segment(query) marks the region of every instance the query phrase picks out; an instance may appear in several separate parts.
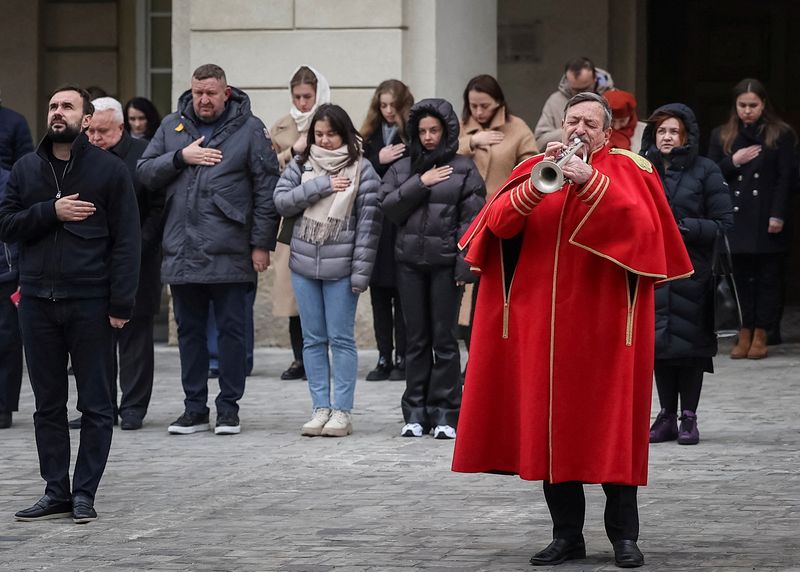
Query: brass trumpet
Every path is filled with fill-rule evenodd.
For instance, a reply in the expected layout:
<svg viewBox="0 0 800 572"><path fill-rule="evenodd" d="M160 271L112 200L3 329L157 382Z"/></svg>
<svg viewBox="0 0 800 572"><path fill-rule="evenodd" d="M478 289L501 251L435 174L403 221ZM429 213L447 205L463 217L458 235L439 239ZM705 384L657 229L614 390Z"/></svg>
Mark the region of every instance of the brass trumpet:
<svg viewBox="0 0 800 572"><path fill-rule="evenodd" d="M562 167L571 157L577 153L584 143L579 137L575 137L569 146L563 149L556 161L544 160L538 163L533 167L530 177L533 186L540 192L544 194L549 194L557 191L561 189L565 182ZM583 156L583 161L587 162L587 154L584 149Z"/></svg>

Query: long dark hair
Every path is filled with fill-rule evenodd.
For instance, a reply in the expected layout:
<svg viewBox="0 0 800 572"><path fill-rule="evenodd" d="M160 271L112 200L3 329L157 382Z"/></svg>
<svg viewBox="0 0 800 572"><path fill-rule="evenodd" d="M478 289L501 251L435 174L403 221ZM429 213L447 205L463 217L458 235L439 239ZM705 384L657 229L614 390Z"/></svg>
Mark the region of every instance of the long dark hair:
<svg viewBox="0 0 800 572"><path fill-rule="evenodd" d="M766 89L763 83L756 79L750 78L745 78L735 85L732 91L733 99L731 112L728 120L722 127L720 131L720 138L725 155L731 153L733 144L739 132L739 126L740 120L737 113L736 102L739 96L748 93L754 93L763 103L764 107L760 120L759 134L764 138L765 145L772 148L776 147L779 138L785 132L793 132L792 128L778 117L772 108Z"/></svg>
<svg viewBox="0 0 800 572"><path fill-rule="evenodd" d="M470 119L471 115L468 96L470 91L474 91L487 94L499 104L498 110L505 106L505 112L508 117L512 114L508 107L505 100L504 94L498 82L493 76L486 74L481 74L470 79L463 93L463 99L462 122L465 123Z"/></svg>
<svg viewBox="0 0 800 572"><path fill-rule="evenodd" d="M130 127L128 119L128 112L131 107L142 112L145 116L147 121L147 126L144 137L149 140L153 137L161 122L161 116L153 103L149 99L142 97L134 97L125 104L123 116L125 130L130 134Z"/></svg>
<svg viewBox="0 0 800 572"><path fill-rule="evenodd" d="M354 126L351 119L345 110L336 104L322 104L317 110L312 118L308 132L306 149L299 155L297 162L301 167L308 160L312 145L316 144L314 130L316 123L321 120L327 120L333 131L342 137L343 142L347 147L349 159L347 163L348 166L356 162L361 157L361 138Z"/></svg>
<svg viewBox="0 0 800 572"><path fill-rule="evenodd" d="M409 112L414 103L414 98L408 87L403 82L394 79L390 79L382 82L378 85L370 103L366 118L361 129L361 133L362 137L367 138L380 129L382 119L382 115L380 109L380 96L387 93L392 95L397 116L397 131L403 140L405 137L405 123L408 117Z"/></svg>

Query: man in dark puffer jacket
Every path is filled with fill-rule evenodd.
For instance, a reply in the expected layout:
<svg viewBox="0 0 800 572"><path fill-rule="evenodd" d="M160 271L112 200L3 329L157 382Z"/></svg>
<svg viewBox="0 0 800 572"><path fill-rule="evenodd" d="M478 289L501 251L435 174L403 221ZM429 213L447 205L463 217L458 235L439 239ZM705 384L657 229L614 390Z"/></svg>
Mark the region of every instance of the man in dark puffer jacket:
<svg viewBox="0 0 800 572"><path fill-rule="evenodd" d="M406 366L407 387L402 399L402 408L406 424L400 432L405 436L419 436L433 429L435 438L454 438L461 401L460 360L456 337L457 317L463 283L475 280L456 243L484 204L486 192L484 182L472 160L456 154L458 146L459 121L449 102L441 99L425 99L412 106L407 129L411 157L395 162L385 176L379 194L384 215L398 226L395 248L398 288L404 310L407 337Z"/></svg>

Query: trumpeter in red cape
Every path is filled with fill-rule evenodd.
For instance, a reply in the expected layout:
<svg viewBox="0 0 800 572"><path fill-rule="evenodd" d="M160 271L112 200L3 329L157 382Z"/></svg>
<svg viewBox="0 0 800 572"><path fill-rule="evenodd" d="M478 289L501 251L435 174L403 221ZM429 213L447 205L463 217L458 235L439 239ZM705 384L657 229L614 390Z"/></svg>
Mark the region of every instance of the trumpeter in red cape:
<svg viewBox="0 0 800 572"><path fill-rule="evenodd" d="M554 523L552 544L532 557L532 564L553 564L586 556L582 532L584 508L583 483L602 483L607 497L605 524L619 566L632 567L644 564L636 543L639 529L636 487L646 484L654 347L654 289L659 283L689 276L693 270L657 173L646 159L627 151L609 147L611 112L604 98L585 92L567 102L563 143L549 143L546 152L522 162L478 216L459 244L467 250L466 261L481 275L471 349L453 462L453 471L515 474L526 480L543 480L545 496ZM575 136L582 140L587 162L574 155L561 167L567 182L558 192L543 195L531 184L530 171L539 161L554 159Z"/></svg>

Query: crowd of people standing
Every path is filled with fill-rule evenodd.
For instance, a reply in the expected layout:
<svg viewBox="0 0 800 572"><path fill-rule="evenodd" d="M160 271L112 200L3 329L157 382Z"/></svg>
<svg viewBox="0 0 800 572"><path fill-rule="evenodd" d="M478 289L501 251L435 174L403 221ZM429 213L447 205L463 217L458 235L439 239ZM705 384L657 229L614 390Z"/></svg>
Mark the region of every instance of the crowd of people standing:
<svg viewBox="0 0 800 572"><path fill-rule="evenodd" d="M162 282L169 285L174 305L184 396L183 412L168 427L169 434L183 435L209 430L208 377L218 376L214 433L240 433L239 403L252 367L253 305L258 273L274 267L273 314L287 320L293 358L280 379L308 379L311 418L300 427L301 435L339 437L350 435L358 374L354 319L359 295L369 289L379 361L366 377L367 381L406 380L401 400L402 437L456 439L464 387L457 325L465 325L468 350L475 313L482 354L470 362L465 387L476 388L466 409L473 418L487 404L478 397L491 368L488 355L511 356L515 369L525 358L507 349L523 350L544 331L545 322L520 320L519 310L511 310L514 273L529 274L515 290L515 304L531 304L536 295L516 294L520 288L549 298L553 283L542 282L530 237L543 233L541 245L563 230L539 224L557 201L531 185L531 165L544 158L558 158L570 136L585 145L586 163L571 159L564 168L568 188L581 200L560 204L562 222L577 225L570 239L613 298L620 286L627 292L627 328L623 348L608 347L614 367L633 367L635 381L654 373L661 410L650 428L649 442L699 443L696 418L704 373L712 373L718 338L713 328L713 257L721 236L729 237L742 302L742 327L730 358L765 359L770 333L779 332L791 196L797 183L796 136L776 115L763 85L747 78L736 86L730 120L713 132L707 159L699 155L699 126L693 111L681 102L660 106L645 122L638 118L635 95L615 87L611 75L585 57L567 61L558 89L548 98L534 131L513 114L497 79L483 73L466 82L460 118L451 102L435 97L416 101L404 82L387 79L377 87L360 131L344 109L334 103L324 74L308 65L299 66L289 80L290 111L268 129L252 111L247 93L228 84L224 70L213 64L199 66L178 101L178 109L162 119L151 102L138 96L125 104L67 85L53 92L48 107L48 133L35 149L16 115L7 114L0 139L0 429L9 426L18 407L23 347L37 404L34 420L46 496L16 516L23 521L71 514L77 523L95 519L94 498L117 421L123 430L142 428L153 388L153 316L158 312ZM642 242L664 249L663 266L647 272L651 262L611 244L614 234L589 222L615 174L660 195L654 199L652 220L640 220ZM497 470L540 480L540 459L511 462L473 422L460 442L455 467L464 471ZM567 468L557 479L551 469L548 479L617 483L606 488L609 502L619 502L635 513L635 486L644 481L641 465L626 473ZM70 488L67 419L67 360L70 358L77 384L81 451ZM641 565L635 548L639 520L607 525L620 564ZM586 552L576 531L534 556L533 564L556 564ZM502 395L506 408L540 398L535 385ZM637 393L632 424L649 423L649 390ZM545 493L556 520L558 495L582 495L582 491L547 488ZM634 360L624 348L644 344L650 347ZM638 438L629 446L634 461L642 460L641 442ZM610 259L629 271L624 285ZM500 345L486 341L487 332L497 330ZM564 256L562 278L574 267ZM474 460L475 447L487 450L479 462ZM484 245L497 243L499 250L487 255ZM633 316L642 299L651 307ZM656 240L647 231L665 225ZM550 352L550 379L558 357ZM546 430L533 427L532 443ZM117 370L122 394L117 402Z"/></svg>

